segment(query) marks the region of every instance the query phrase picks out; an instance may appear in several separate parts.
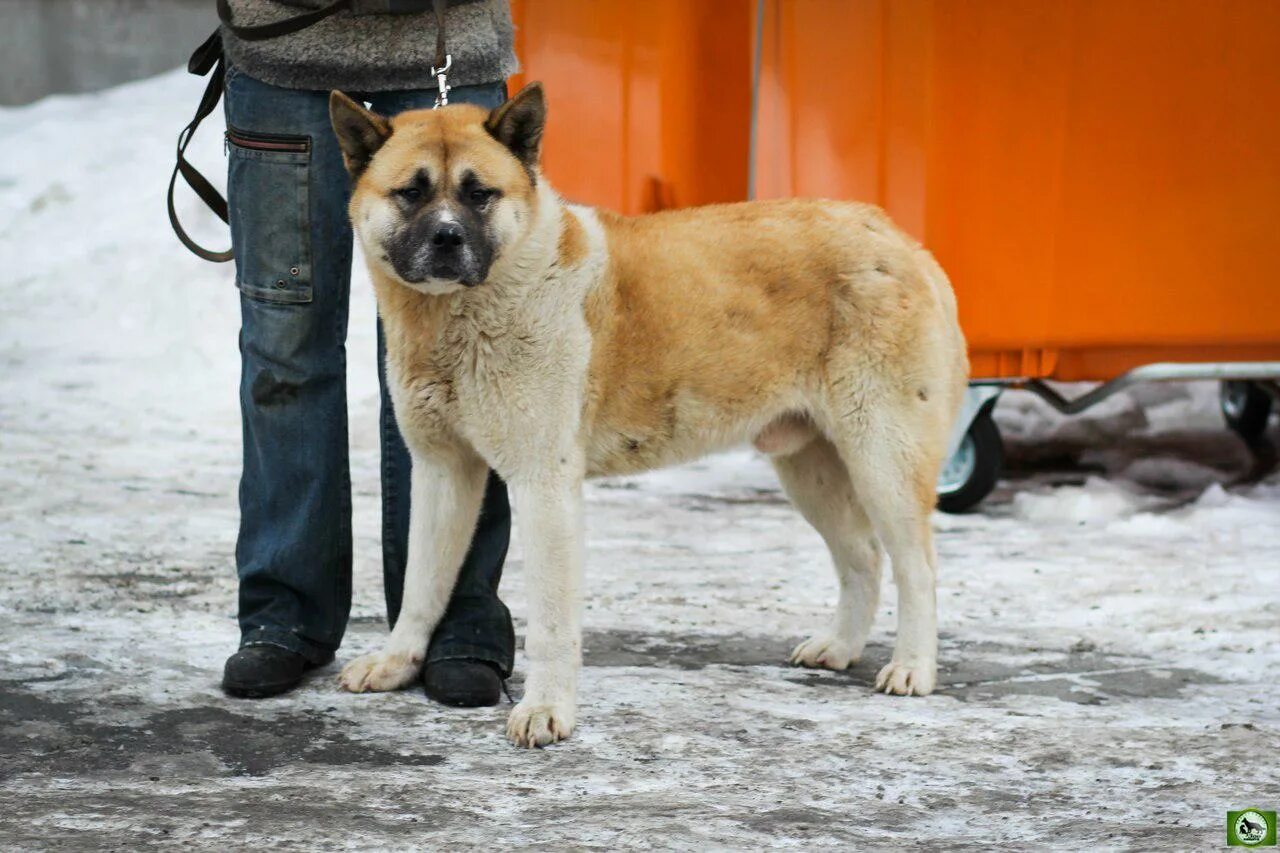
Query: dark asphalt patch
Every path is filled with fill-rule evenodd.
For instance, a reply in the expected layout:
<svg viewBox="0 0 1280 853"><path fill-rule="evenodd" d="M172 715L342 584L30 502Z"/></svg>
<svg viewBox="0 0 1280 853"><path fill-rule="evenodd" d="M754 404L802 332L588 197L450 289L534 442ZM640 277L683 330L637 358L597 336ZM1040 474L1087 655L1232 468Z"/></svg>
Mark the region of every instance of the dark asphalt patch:
<svg viewBox="0 0 1280 853"><path fill-rule="evenodd" d="M444 756L433 754L398 754L349 737L343 729L357 728L357 724L312 710L291 710L266 718L237 713L212 705L150 711L139 704L58 701L45 694L28 691L22 682L0 681L0 781L29 772L58 775L75 775L98 771L125 770L140 764L162 774L164 767L183 768L202 758L228 776L264 776L285 765L303 763L330 766L433 766L445 762ZM128 724L113 723L108 719L128 719Z"/></svg>
<svg viewBox="0 0 1280 853"><path fill-rule="evenodd" d="M1043 696L1077 704L1093 705L1132 698L1177 698L1187 686L1222 683L1221 679L1198 670L1162 666L1160 660L1102 652L1087 646L1057 651L1021 648L989 643L968 643L944 636L940 648L941 668L936 694L967 702L988 700L1017 695ZM663 634L623 631L589 632L584 635L584 664L601 667L654 667L698 670L708 666L783 667L798 638L783 639L743 635ZM827 689L870 689L879 670L891 657L891 646L874 642L866 648L862 660L844 672L795 668L785 679L800 686Z"/></svg>

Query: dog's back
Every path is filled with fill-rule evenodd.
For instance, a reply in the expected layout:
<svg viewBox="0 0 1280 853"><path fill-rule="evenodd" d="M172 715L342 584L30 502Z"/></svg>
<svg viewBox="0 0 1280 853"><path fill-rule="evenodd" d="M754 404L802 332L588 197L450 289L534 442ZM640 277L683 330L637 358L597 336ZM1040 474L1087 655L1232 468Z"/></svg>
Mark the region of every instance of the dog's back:
<svg viewBox="0 0 1280 853"><path fill-rule="evenodd" d="M670 464L758 436L767 425L788 414L820 417L830 401L849 407L901 395L911 409L921 409L921 392L935 404L942 442L965 382L965 354L949 283L929 254L899 230L873 205L817 200L780 200L709 206L635 217L599 214L607 239L608 265L587 306L592 336L591 390L588 417L594 473L614 473Z"/></svg>

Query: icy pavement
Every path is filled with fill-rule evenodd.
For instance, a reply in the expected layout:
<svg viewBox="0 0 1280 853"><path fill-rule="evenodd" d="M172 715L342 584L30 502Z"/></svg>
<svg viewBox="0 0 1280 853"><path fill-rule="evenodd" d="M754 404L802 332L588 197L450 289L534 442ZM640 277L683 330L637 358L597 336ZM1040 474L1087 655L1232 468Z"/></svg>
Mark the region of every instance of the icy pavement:
<svg viewBox="0 0 1280 853"><path fill-rule="evenodd" d="M889 579L867 659L848 673L807 672L782 665L791 647L828 616L835 584L819 539L783 501L767 464L744 450L675 470L590 487L586 661L578 732L570 742L535 753L511 748L501 730L507 707L462 712L430 705L419 692L354 697L335 690L332 666L288 698L232 702L216 689L221 663L236 643L232 560L239 436L235 406L237 299L227 270L193 260L171 238L162 210L174 132L193 108L200 84L176 73L94 97L56 98L0 116L0 683L0 849L135 849L176 843L191 848L614 848L1035 847L1181 849L1222 844L1227 808L1277 808L1280 791L1280 476L1260 475L1214 411L1212 386L1154 389L1112 401L1091 418L1064 422L1028 396L1008 395L997 410L1012 457L1009 476L977 514L936 518L940 557L941 689L928 699L876 696L868 687L893 638L893 591ZM376 647L382 637L371 296L357 275L350 344L357 550L355 619L339 661ZM518 548L503 587L522 628L525 596ZM218 130L211 121L198 147L210 174L220 171ZM193 202L182 206L211 243L219 233Z"/></svg>

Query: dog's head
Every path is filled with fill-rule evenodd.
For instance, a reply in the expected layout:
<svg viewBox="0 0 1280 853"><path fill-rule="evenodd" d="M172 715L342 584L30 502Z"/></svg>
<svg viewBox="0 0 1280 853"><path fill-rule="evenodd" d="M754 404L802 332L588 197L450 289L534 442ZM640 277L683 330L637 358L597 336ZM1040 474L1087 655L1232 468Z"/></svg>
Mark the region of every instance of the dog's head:
<svg viewBox="0 0 1280 853"><path fill-rule="evenodd" d="M331 119L354 184L350 212L353 226L369 261L407 286L424 293L441 294L479 285L488 278L491 267L532 225L537 202L538 160L546 109L541 85L532 83L492 112L469 104L407 112L390 119L375 114L339 91L330 94Z"/></svg>

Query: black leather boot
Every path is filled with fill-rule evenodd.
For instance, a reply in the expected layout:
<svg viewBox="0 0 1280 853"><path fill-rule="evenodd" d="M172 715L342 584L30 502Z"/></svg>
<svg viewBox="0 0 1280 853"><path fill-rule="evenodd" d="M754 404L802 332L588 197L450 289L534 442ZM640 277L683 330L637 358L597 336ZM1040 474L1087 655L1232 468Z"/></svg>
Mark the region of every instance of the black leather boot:
<svg viewBox="0 0 1280 853"><path fill-rule="evenodd" d="M287 692L299 684L304 674L316 666L301 655L278 646L268 645L255 645L241 648L226 661L222 684L223 690L230 696L241 698L262 698Z"/></svg>
<svg viewBox="0 0 1280 853"><path fill-rule="evenodd" d="M435 701L454 707L476 707L497 705L502 696L502 679L497 667L489 662L465 659L446 659L428 663L424 668L422 678L426 695Z"/></svg>

